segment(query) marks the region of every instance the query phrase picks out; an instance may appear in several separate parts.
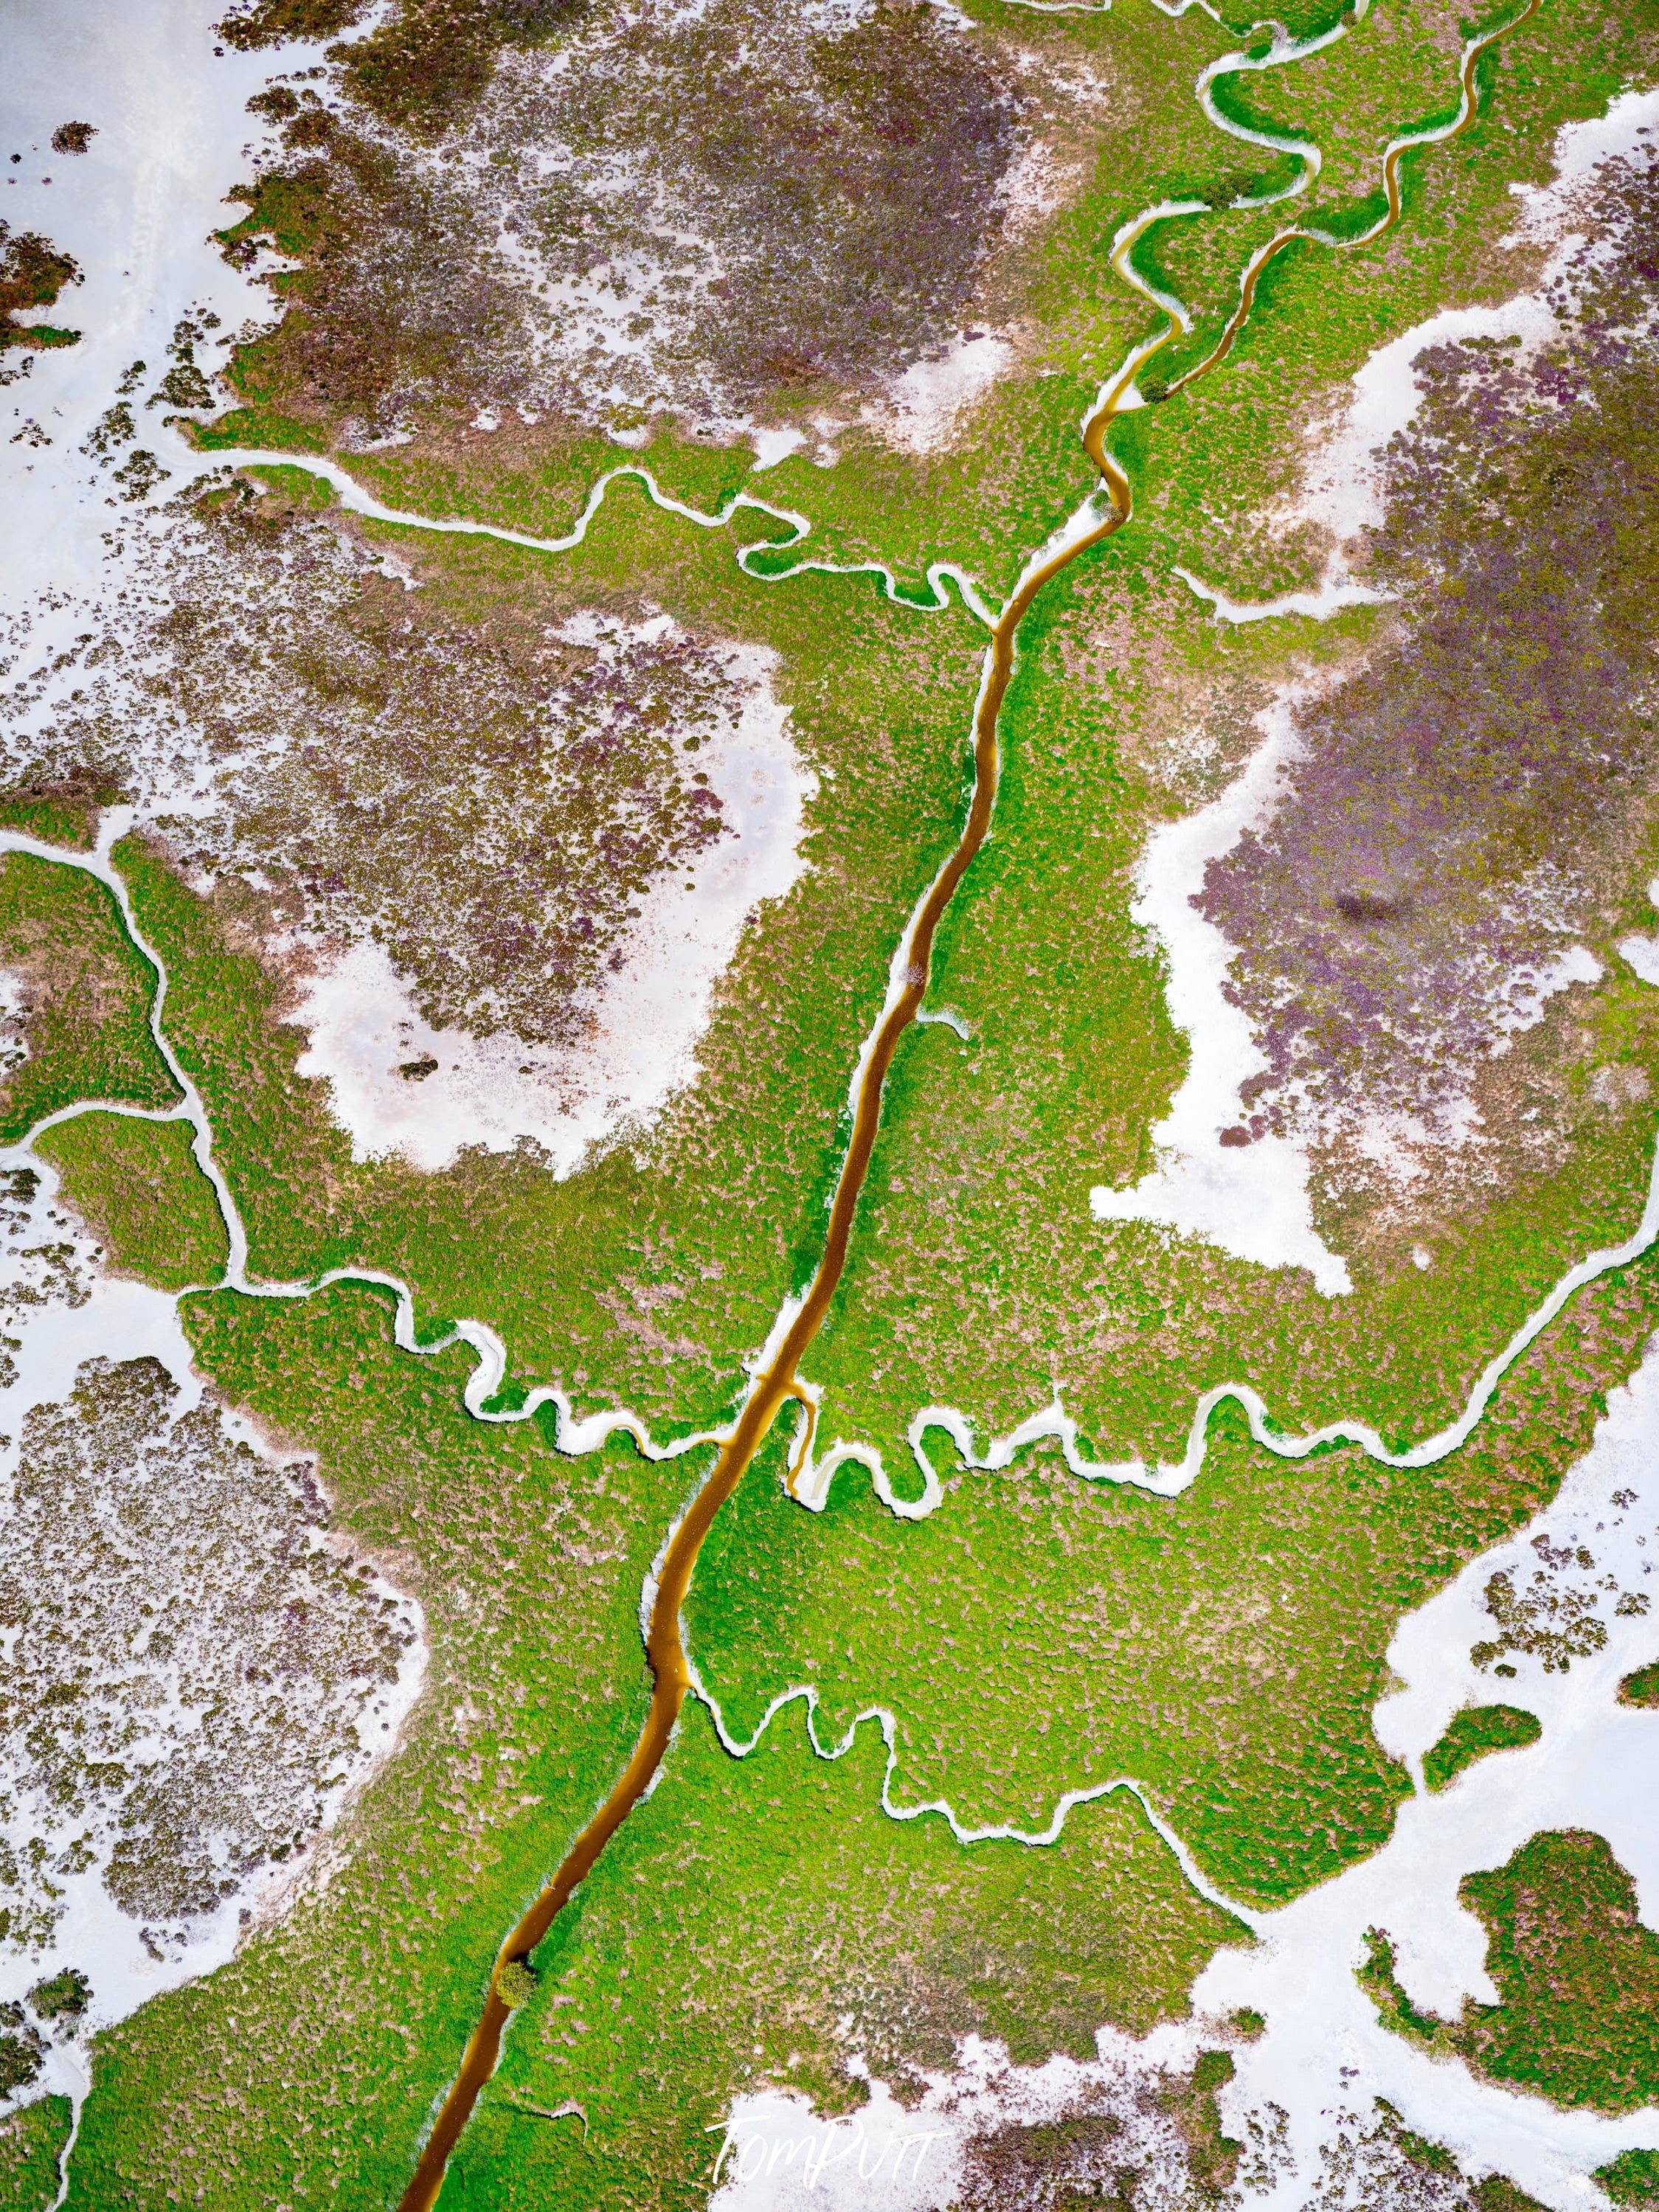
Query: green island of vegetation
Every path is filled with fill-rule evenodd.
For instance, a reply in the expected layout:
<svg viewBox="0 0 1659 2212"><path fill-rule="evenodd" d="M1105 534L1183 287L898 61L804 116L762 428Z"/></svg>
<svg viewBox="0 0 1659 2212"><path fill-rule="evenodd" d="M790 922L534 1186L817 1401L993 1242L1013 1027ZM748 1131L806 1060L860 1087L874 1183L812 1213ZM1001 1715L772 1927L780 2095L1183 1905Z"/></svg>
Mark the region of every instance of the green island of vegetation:
<svg viewBox="0 0 1659 2212"><path fill-rule="evenodd" d="M1487 1971L1501 1993L1495 2006L1466 1999L1461 2020L1448 2022L1414 2007L1396 1978L1394 1946L1386 1931L1371 1930L1359 1976L1386 2026L1440 2052L1455 2053L1488 2077L1528 2089L1558 2104L1618 2113L1636 2111L1659 2100L1659 2048L1653 2026L1659 2011L1659 1936L1638 1917L1634 1882L1601 1837L1584 1830L1534 1835L1500 1869L1465 1875L1458 1894L1488 1929Z"/></svg>
<svg viewBox="0 0 1659 2212"><path fill-rule="evenodd" d="M1467 1767L1492 1752L1528 1746L1541 1739L1541 1725L1534 1714L1504 1704L1465 1708L1455 1715L1441 1737L1423 1757L1425 1784L1431 1792L1443 1790Z"/></svg>

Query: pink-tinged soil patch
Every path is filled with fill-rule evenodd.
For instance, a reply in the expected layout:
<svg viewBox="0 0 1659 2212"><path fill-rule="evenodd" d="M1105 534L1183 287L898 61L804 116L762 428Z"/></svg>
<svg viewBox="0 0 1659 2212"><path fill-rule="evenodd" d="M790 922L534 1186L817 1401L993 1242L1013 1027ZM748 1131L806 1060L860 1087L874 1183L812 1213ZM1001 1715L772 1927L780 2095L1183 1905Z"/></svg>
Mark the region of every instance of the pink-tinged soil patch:
<svg viewBox="0 0 1659 2212"><path fill-rule="evenodd" d="M1497 1066L1561 994L1595 982L1643 861L1656 801L1654 556L1659 474L1651 406L1659 274L1650 245L1659 212L1659 164L1638 152L1602 167L1591 239L1570 243L1522 329L1418 346L1410 361L1417 404L1381 459L1377 491L1385 519L1369 538L1368 574L1395 595L1400 611L1368 659L1337 687L1292 707L1296 747L1273 808L1206 868L1200 910L1233 947L1226 996L1246 1017L1263 1064L1244 1078L1232 1143L1242 1149L1286 1136L1329 1147L1325 1171L1333 1187L1413 1183L1474 1140L1488 1152L1487 1181L1558 1159L1566 1133L1569 1031L1548 1047L1558 1109L1512 1114Z"/></svg>
<svg viewBox="0 0 1659 2212"><path fill-rule="evenodd" d="M467 1145L507 1151L526 1139L543 1150L557 1173L569 1173L592 1146L623 1129L636 1134L697 1071L696 1049L722 975L757 903L784 895L801 872L805 811L817 786L793 750L785 711L770 696L771 655L755 648L728 648L723 665L739 689L734 716L711 735L701 757L720 808L720 834L684 866L660 872L642 893L594 981L569 1000L567 1033L527 1049L518 1036L433 1028L417 1011L383 946L363 940L328 961L307 984L292 1018L311 1035L300 1072L329 1079L333 1108L359 1157L396 1150L424 1169L446 1165Z"/></svg>
<svg viewBox="0 0 1659 2212"><path fill-rule="evenodd" d="M342 55L332 107L307 83L277 86L258 104L281 136L282 151L243 195L251 209L230 249L250 256L262 238L301 256L282 336L254 371L285 407L383 436L413 410L512 405L633 435L661 410L740 428L772 397L819 386L874 388L958 334L1006 212L998 187L1019 144L1018 110L990 39L945 10L829 0L784 13L731 0L694 7L647 2L575 11L528 43L499 36L484 67L438 105L411 108L369 58L381 32ZM410 9L389 27L416 29L425 14Z"/></svg>

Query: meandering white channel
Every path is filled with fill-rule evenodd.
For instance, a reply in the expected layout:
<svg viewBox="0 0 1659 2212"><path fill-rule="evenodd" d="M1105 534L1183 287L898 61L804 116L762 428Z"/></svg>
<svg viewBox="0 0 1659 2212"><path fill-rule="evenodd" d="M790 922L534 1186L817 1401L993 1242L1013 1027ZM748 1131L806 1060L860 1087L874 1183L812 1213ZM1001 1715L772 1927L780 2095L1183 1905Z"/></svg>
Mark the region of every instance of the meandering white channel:
<svg viewBox="0 0 1659 2212"><path fill-rule="evenodd" d="M1618 1613L1607 1582L1659 1603L1659 1340L1627 1388L1613 1391L1589 1452L1571 1470L1553 1505L1400 1623L1387 1656L1401 1686L1375 1709L1377 1737L1418 1778L1384 1849L1277 1912L1248 1909L1218 1893L1161 1821L1153 1820L1197 1888L1249 1924L1255 1943L1220 1952L1194 1984L1194 2016L1139 2041L1103 2029L1098 2061L1014 2068L973 2038L963 2047L961 2072L932 2076L920 2104L900 2108L882 2086L854 2124L820 2121L798 2094L766 2086L734 2100L725 2124L720 2212L791 2212L799 2205L934 2212L953 2202L969 2140L1009 2121L1051 2121L1077 2098L1186 2066L1239 2007L1266 2015L1260 2039L1232 2045L1237 2075L1220 2094L1224 2120L1235 2137L1278 2134L1274 2172L1242 2187L1243 2203L1293 2212L1310 2201L1340 2113L1364 2118L1378 2096L1394 2104L1409 2127L1455 2150L1471 2178L1500 2172L1556 2212L1580 2212L1605 2202L1589 2175L1626 2148L1659 2146L1659 2109L1620 2118L1571 2111L1476 2077L1461 2061L1436 2058L1384 2029L1354 1975L1368 1929L1383 1927L1396 1942L1400 1978L1418 2007L1454 2018L1466 1996L1492 2002L1498 1994L1485 1973L1486 1933L1456 1897L1464 1874L1498 1866L1538 1832L1584 1827L1603 1836L1635 1879L1643 1919L1659 1927L1659 1714L1617 1703L1620 1677L1659 1656L1659 1611ZM1564 1672L1547 1673L1537 1656L1510 1652L1516 1674L1501 1681L1469 1656L1494 1628L1481 1599L1490 1577L1506 1569L1523 1585L1538 1566L1540 1538L1557 1554L1585 1547L1595 1568L1570 1570L1577 1585L1597 1591L1607 1644ZM1544 1729L1537 1745L1485 1757L1438 1796L1421 1791L1421 1760L1460 1706L1502 1701L1534 1712ZM1000 1837L1038 1847L1055 1841L1071 1805L1133 1783L1068 1796L1042 1832L965 1828L944 1803L908 1806L891 1801L893 1717L872 1710L820 1756L841 1757L866 1719L879 1725L890 1753L882 1803L896 1818L941 1814L964 1845ZM773 1702L761 1729L791 1699L815 1695L798 1688ZM726 1747L740 1756L754 1742L733 1740L715 1714Z"/></svg>

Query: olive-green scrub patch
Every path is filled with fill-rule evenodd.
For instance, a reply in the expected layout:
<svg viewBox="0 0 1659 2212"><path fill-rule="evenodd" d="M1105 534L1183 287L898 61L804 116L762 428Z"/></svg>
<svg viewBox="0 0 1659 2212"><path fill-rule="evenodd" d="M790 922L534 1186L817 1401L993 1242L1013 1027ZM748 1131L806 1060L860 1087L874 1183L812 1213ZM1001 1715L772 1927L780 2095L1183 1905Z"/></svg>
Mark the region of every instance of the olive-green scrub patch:
<svg viewBox="0 0 1659 2212"><path fill-rule="evenodd" d="M155 971L131 944L109 890L81 868L13 852L0 858L0 961L9 973L16 1012L6 1026L12 1032L0 1044L0 1141L14 1142L45 1115L84 1097L159 1107L178 1103L180 1097L150 1034L149 1012L155 987Z"/></svg>
<svg viewBox="0 0 1659 2212"><path fill-rule="evenodd" d="M46 2212L56 2200L60 2181L58 2161L71 2127L72 2112L68 2098L50 2094L28 2103L0 2121L0 2212Z"/></svg>
<svg viewBox="0 0 1659 2212"><path fill-rule="evenodd" d="M62 1196L104 1244L107 1264L169 1291L215 1282L222 1275L227 1255L227 1236L214 1191L192 1155L193 1127L184 1121L159 1121L93 1110L58 1124L38 1139L34 1149L60 1172Z"/></svg>
<svg viewBox="0 0 1659 2212"><path fill-rule="evenodd" d="M1441 1738L1424 1756L1425 1780L1431 1792L1443 1790L1464 1769L1490 1752L1529 1745L1540 1740L1541 1726L1535 1716L1522 1709L1502 1705L1466 1708L1455 1715Z"/></svg>

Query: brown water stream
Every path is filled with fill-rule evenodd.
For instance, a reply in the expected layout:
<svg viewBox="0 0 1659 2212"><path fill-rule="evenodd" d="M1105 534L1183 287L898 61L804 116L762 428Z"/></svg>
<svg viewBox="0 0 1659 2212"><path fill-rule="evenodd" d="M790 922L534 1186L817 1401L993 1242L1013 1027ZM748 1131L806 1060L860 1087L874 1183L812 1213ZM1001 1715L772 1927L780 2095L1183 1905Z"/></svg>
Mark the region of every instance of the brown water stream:
<svg viewBox="0 0 1659 2212"><path fill-rule="evenodd" d="M1089 447L1105 478L1111 506L1103 521L1028 574L996 623L975 722L975 780L971 803L961 837L915 918L906 983L879 1024L859 1085L849 1142L834 1194L824 1246L802 1305L769 1363L755 1377L738 1423L666 1547L648 1620L645 1645L654 1682L646 1724L623 1774L544 1890L506 1940L495 1970L532 1952L653 1779L665 1755L689 1686L679 1616L697 1556L715 1514L737 1487L784 1402L800 1397L797 1366L822 1325L844 1269L853 1220L878 1128L882 1090L900 1038L922 1006L934 936L952 896L989 832L999 769L998 720L1014 665L1014 640L1019 623L1045 584L1087 550L1121 526L1130 513L1128 480L1096 441ZM402 2202L401 2212L425 2212L436 2200L448 2156L495 2064L508 2012L493 1978L489 1994L455 2081Z"/></svg>
<svg viewBox="0 0 1659 2212"><path fill-rule="evenodd" d="M823 1249L804 1301L770 1361L754 1378L738 1419L666 1547L647 1627L645 1648L654 1681L646 1724L624 1770L551 1879L502 1944L484 2008L400 2205L400 2212L428 2212L438 2197L448 2159L496 2064L509 2011L497 1988L502 1966L528 1959L658 1773L690 1686L679 1616L700 1549L716 1514L734 1491L786 1401L802 1402L809 1425L813 1411L798 1378L799 1364L822 1326L845 1267L852 1225L878 1133L884 1085L900 1039L922 1007L935 933L956 890L988 834L999 781L999 716L1015 665L1015 639L1021 622L1046 584L1127 521L1131 509L1130 483L1103 443L1110 422L1122 410L1137 371L1178 333L1175 323L1103 393L1083 429L1083 444L1103 479L1109 508L1104 519L1026 573L994 625L974 726L975 777L971 803L960 838L914 919L905 985L881 1019L857 1088L850 1140L834 1193ZM1261 270L1297 240L1341 250L1373 243L1401 219L1400 166L1409 144L1391 146L1383 161L1388 211L1370 231L1346 241L1295 227L1278 234L1252 257L1243 278L1239 303L1211 355L1168 387L1170 394L1222 362L1248 318ZM1464 49L1459 118L1430 143L1460 137L1475 118L1474 69L1486 47L1535 12L1541 0L1531 0L1516 15ZM1113 258L1121 268L1140 232L1125 236ZM803 1461L810 1430L795 1455Z"/></svg>

